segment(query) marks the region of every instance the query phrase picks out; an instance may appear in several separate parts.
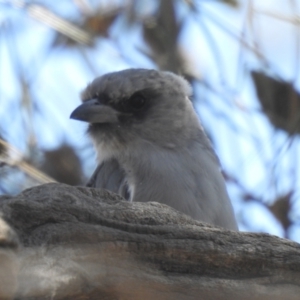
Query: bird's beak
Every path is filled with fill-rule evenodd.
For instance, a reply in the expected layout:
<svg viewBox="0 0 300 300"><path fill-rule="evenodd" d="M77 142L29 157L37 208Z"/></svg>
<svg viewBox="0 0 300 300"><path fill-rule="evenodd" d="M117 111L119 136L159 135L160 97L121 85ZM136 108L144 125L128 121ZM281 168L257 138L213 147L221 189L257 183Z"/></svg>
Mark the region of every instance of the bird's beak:
<svg viewBox="0 0 300 300"><path fill-rule="evenodd" d="M118 118L119 112L114 109L110 106L104 104L98 103L100 102L95 99L91 99L91 100L86 101L75 109L71 114L70 117L72 119L83 121L91 123L114 123L118 122Z"/></svg>

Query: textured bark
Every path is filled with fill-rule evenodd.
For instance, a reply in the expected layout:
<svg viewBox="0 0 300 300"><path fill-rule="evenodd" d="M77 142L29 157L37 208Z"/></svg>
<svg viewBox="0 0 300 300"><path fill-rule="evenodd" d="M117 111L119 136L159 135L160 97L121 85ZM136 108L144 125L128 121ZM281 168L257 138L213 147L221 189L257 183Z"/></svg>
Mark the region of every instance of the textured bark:
<svg viewBox="0 0 300 300"><path fill-rule="evenodd" d="M0 278L6 278L11 284L0 282L0 293L4 293L3 287L11 286L7 299L14 293L15 299L202 299L299 299L300 291L300 244L266 234L241 233L228 231L198 222L164 205L156 203L130 203L104 190L81 187L73 187L61 184L47 184L27 190L15 197L0 197L0 209L5 220L17 233L21 248L17 252L18 242L12 230L0 224ZM0 294L1 300L4 294Z"/></svg>
<svg viewBox="0 0 300 300"><path fill-rule="evenodd" d="M18 267L19 267L17 254L19 246L19 242L15 233L8 225L3 219L0 219L0 299L13 299L16 292L17 284Z"/></svg>

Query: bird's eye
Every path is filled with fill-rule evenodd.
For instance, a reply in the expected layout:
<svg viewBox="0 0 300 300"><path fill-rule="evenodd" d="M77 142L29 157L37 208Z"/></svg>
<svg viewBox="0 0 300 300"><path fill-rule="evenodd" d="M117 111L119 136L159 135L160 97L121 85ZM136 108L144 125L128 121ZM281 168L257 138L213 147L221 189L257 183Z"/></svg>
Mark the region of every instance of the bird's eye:
<svg viewBox="0 0 300 300"><path fill-rule="evenodd" d="M145 98L143 96L139 95L136 95L132 96L129 100L128 98L128 103L133 109L138 110L144 107L144 106L146 102Z"/></svg>

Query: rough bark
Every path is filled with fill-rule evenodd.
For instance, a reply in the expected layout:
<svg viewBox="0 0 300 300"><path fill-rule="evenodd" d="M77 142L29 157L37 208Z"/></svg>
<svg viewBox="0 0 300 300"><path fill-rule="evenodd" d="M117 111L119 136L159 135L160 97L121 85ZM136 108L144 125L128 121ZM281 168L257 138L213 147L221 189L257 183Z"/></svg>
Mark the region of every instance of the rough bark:
<svg viewBox="0 0 300 300"><path fill-rule="evenodd" d="M156 203L130 203L104 190L81 187L73 187L61 184L47 184L27 190L15 197L0 197L0 208L3 218L11 227L4 222L0 222L0 299L9 299L193 299L300 299L300 244L266 234L241 233L228 231L198 222L164 205Z"/></svg>

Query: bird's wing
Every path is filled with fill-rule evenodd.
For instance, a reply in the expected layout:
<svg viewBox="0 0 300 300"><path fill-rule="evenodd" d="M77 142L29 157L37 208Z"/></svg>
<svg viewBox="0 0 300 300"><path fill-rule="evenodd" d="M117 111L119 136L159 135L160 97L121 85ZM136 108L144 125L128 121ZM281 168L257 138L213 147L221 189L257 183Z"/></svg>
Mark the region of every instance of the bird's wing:
<svg viewBox="0 0 300 300"><path fill-rule="evenodd" d="M99 188L103 188L113 192L119 194L127 200L131 199L130 198L129 191L126 179L125 173L119 164L117 160L111 158L110 160L102 162L96 169L88 182L86 186L90 187Z"/></svg>

